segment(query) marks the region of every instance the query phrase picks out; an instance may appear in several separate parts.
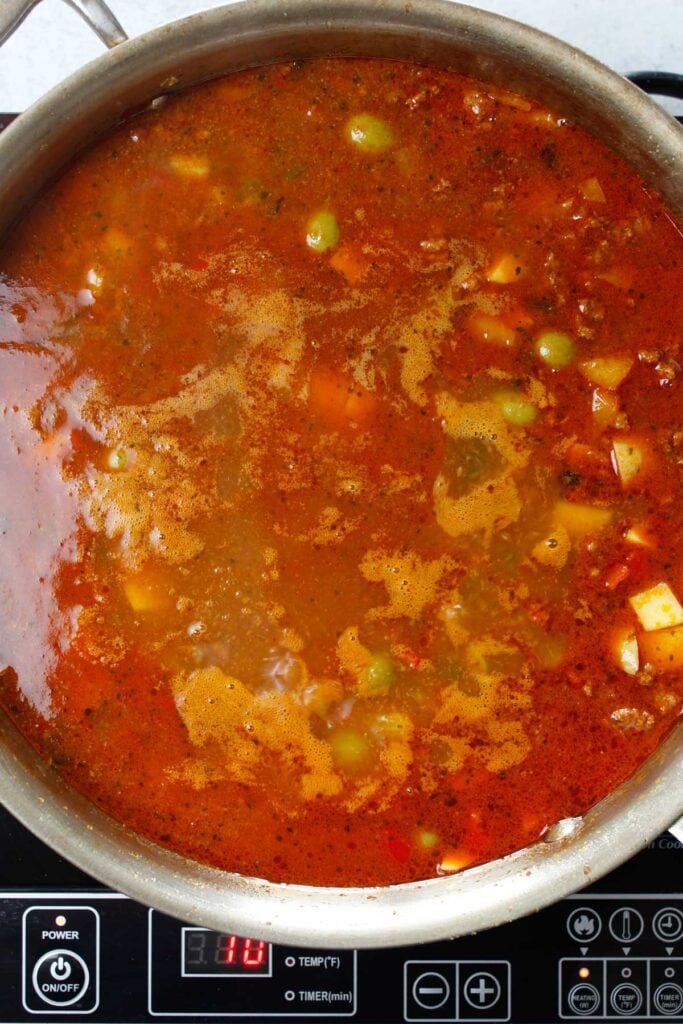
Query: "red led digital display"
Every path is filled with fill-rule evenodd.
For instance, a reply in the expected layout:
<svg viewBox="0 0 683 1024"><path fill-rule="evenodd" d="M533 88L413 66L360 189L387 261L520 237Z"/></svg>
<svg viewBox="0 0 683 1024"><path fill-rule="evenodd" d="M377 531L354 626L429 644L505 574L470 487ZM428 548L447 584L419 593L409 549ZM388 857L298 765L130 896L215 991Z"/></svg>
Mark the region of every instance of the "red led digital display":
<svg viewBox="0 0 683 1024"><path fill-rule="evenodd" d="M183 975L270 975L270 944L264 941L232 934L223 934L199 928L184 928L182 956Z"/></svg>

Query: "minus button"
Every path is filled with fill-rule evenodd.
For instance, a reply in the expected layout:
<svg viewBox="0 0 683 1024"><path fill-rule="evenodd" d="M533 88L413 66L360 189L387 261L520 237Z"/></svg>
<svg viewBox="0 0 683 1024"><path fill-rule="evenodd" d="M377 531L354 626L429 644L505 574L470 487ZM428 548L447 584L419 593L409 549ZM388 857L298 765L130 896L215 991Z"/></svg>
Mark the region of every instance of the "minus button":
<svg viewBox="0 0 683 1024"><path fill-rule="evenodd" d="M413 999L418 1006L428 1010L434 1010L440 1008L447 1000L450 994L450 986L448 980L442 975L436 972L425 972L416 978L412 991Z"/></svg>

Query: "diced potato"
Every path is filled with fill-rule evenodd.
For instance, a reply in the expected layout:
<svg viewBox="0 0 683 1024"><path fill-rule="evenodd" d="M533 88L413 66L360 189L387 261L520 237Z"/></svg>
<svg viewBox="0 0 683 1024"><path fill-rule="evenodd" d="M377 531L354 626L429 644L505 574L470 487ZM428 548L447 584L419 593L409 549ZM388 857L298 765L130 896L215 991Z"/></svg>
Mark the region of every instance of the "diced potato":
<svg viewBox="0 0 683 1024"><path fill-rule="evenodd" d="M636 675L639 670L640 661L638 640L634 630L626 628L620 628L615 632L612 642L612 653L617 663L622 670L629 675Z"/></svg>
<svg viewBox="0 0 683 1024"><path fill-rule="evenodd" d="M622 290L627 290L632 286L634 278L634 269L628 266L624 267L614 267L607 271L602 272L595 275L597 279L605 281Z"/></svg>
<svg viewBox="0 0 683 1024"><path fill-rule="evenodd" d="M473 854L463 849L458 848L447 850L443 855L440 862L437 867L438 872L442 874L454 873L463 870L472 864L476 858Z"/></svg>
<svg viewBox="0 0 683 1024"><path fill-rule="evenodd" d="M523 272L522 267L517 259L512 254L506 254L499 259L487 272L486 277L489 282L500 284L508 284L513 282L519 278Z"/></svg>
<svg viewBox="0 0 683 1024"><path fill-rule="evenodd" d="M207 177L210 171L210 165L207 159L203 157L180 154L174 154L169 161L169 165L172 171L181 177L192 178L203 178Z"/></svg>
<svg viewBox="0 0 683 1024"><path fill-rule="evenodd" d="M683 608L667 583L661 582L653 587L630 597L629 602L636 613L644 630L647 632L675 627L683 624Z"/></svg>
<svg viewBox="0 0 683 1024"><path fill-rule="evenodd" d="M564 528L571 537L579 537L592 532L596 532L606 527L612 519L612 510L608 508L603 508L561 500L555 505L554 514L554 521Z"/></svg>
<svg viewBox="0 0 683 1024"><path fill-rule="evenodd" d="M636 524L628 529L623 538L629 543L637 546L646 547L653 547L655 542L644 524Z"/></svg>
<svg viewBox="0 0 683 1024"><path fill-rule="evenodd" d="M168 589L161 580L150 573L140 573L126 579L123 585L125 594L132 609L136 612L154 612L163 610L169 606L169 598Z"/></svg>
<svg viewBox="0 0 683 1024"><path fill-rule="evenodd" d="M683 627L678 627L645 633L641 639L641 647L644 660L652 665L655 669L663 671L683 669Z"/></svg>
<svg viewBox="0 0 683 1024"><path fill-rule="evenodd" d="M599 388L595 388L592 394L592 411L594 419L599 428L603 430L616 425L618 417L620 413L620 401L618 396L613 392Z"/></svg>
<svg viewBox="0 0 683 1024"><path fill-rule="evenodd" d="M643 470L645 455L642 445L631 437L613 441L612 450L612 460L614 468L624 486L628 486L640 475Z"/></svg>
<svg viewBox="0 0 683 1024"><path fill-rule="evenodd" d="M599 180L595 177L591 177L580 184L579 189L582 196L589 201L603 203L607 200Z"/></svg>
<svg viewBox="0 0 683 1024"><path fill-rule="evenodd" d="M499 318L483 313L476 313L469 318L468 325L471 333L478 340L509 348L514 347L517 342L517 333L515 329L510 327Z"/></svg>
<svg viewBox="0 0 683 1024"><path fill-rule="evenodd" d="M604 357L585 360L579 363L579 370L587 380L601 388L605 388L609 390L616 390L627 376L634 363L633 357L625 356L615 356L611 357Z"/></svg>

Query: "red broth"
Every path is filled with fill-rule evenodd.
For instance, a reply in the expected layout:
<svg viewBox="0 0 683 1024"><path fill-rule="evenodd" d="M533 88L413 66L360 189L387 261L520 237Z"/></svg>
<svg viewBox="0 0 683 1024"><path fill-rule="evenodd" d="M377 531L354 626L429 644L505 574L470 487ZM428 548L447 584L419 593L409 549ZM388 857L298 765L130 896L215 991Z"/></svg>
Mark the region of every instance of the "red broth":
<svg viewBox="0 0 683 1024"><path fill-rule="evenodd" d="M376 60L323 60L245 71L159 103L102 138L45 191L5 244L0 259L0 692L2 705L33 745L77 788L130 828L194 859L278 881L351 885L395 883L455 871L532 843L560 818L583 813L634 771L674 726L683 699L683 438L680 353L683 295L681 235L657 197L599 141L531 101L447 71Z"/></svg>

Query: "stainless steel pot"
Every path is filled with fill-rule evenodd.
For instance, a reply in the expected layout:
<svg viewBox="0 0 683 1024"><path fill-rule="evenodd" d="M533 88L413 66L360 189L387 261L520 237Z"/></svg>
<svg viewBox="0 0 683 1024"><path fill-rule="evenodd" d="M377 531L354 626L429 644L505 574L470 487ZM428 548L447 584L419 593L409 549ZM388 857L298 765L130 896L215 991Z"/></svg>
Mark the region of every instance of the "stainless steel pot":
<svg viewBox="0 0 683 1024"><path fill-rule="evenodd" d="M442 0L249 0L199 14L119 45L78 72L28 110L0 138L0 232L12 221L41 186L79 149L128 110L161 94L249 65L322 55L358 55L392 57L455 68L533 96L586 127L628 161L683 221L683 131L669 116L622 78L576 50L540 32L483 11ZM223 872L181 858L127 831L64 784L55 772L39 759L7 719L0 719L0 797L8 809L46 843L106 884L177 917L226 932L247 934L285 943L346 948L396 945L444 938L490 927L534 911L593 881L635 853L683 813L683 722L632 778L582 818L562 822L536 844L510 856L452 877L384 888L348 889L284 885ZM5 0L4 15L17 23L23 10L38 0ZM123 36L115 22L100 33L112 43ZM98 0L68 0L74 6L98 10Z"/></svg>

